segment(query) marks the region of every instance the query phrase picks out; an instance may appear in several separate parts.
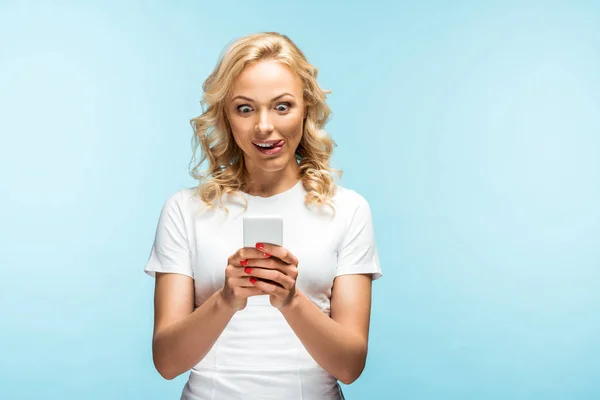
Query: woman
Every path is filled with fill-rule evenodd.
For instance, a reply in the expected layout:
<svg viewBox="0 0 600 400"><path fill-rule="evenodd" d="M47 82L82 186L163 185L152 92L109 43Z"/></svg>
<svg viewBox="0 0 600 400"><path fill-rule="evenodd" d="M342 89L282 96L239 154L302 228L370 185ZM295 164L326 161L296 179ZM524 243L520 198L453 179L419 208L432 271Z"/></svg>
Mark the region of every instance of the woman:
<svg viewBox="0 0 600 400"><path fill-rule="evenodd" d="M192 369L181 398L198 400L271 399L343 399L338 380L348 385L357 379L364 368L367 352L372 280L381 276L369 204L360 194L335 184L329 163L334 143L322 130L330 114L325 94L316 81L317 71L288 37L277 33L261 33L241 38L230 45L203 86L206 111L193 120L195 147L202 146L203 156L191 173L202 182L197 188L181 188L164 203L145 273L155 277L155 317L152 347L155 369L168 380ZM281 215L284 222L284 247L259 242L253 248L242 248L242 220L244 213ZM206 173L197 172L203 161L209 161Z"/></svg>

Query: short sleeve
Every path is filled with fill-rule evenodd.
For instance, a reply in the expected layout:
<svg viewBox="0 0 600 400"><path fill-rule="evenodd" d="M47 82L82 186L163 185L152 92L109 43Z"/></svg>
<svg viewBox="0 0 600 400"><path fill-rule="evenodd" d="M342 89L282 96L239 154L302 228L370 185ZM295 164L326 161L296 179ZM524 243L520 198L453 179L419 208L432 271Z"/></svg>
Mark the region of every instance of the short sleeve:
<svg viewBox="0 0 600 400"><path fill-rule="evenodd" d="M373 281L383 276L380 264L375 240L371 209L366 199L358 194L358 202L350 216L345 235L338 253L338 263L336 276L352 274L371 274Z"/></svg>
<svg viewBox="0 0 600 400"><path fill-rule="evenodd" d="M191 264L191 254L185 227L183 204L183 197L180 190L169 198L164 204L161 211L150 255L144 270L150 277L155 277L155 272L176 273L194 277L193 270Z"/></svg>

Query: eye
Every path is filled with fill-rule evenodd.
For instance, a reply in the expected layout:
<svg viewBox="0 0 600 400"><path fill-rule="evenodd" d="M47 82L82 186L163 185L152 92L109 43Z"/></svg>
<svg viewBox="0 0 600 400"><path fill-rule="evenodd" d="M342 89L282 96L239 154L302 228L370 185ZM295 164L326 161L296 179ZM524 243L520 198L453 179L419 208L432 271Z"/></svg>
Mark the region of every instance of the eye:
<svg viewBox="0 0 600 400"><path fill-rule="evenodd" d="M284 112L288 111L291 106L291 104L289 103L281 103L276 106L277 111Z"/></svg>
<svg viewBox="0 0 600 400"><path fill-rule="evenodd" d="M251 111L253 109L249 106L247 105L241 105L237 107L237 111L241 113L241 114L245 114Z"/></svg>

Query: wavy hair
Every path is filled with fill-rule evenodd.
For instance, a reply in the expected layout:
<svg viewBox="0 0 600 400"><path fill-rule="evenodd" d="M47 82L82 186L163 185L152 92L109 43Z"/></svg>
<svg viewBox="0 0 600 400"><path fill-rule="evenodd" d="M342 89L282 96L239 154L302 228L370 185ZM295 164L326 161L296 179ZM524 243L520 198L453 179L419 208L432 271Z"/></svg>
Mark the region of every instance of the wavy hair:
<svg viewBox="0 0 600 400"><path fill-rule="evenodd" d="M209 207L214 207L214 201L229 193L236 195L245 190L247 174L242 151L235 142L225 113L227 102L231 97L234 80L247 65L264 60L275 60L287 66L297 73L303 83L303 97L307 111L301 140L296 151L296 159L299 165L302 184L306 191L305 204L328 205L335 212L332 198L336 190L336 186L333 176L334 171L341 177L342 171L330 167L330 160L335 143L326 133L323 128L330 118L331 111L326 102L326 97L332 90L322 90L317 82L318 69L309 63L302 51L285 35L275 32L263 32L245 36L233 41L220 56L216 67L203 83L202 114L190 120L194 133L192 141L193 153L190 175L201 182L196 189L197 196ZM200 167L207 160L208 168L200 172ZM197 160L196 153L201 145L201 158ZM219 201L227 214L229 210ZM248 203L245 197L246 210Z"/></svg>

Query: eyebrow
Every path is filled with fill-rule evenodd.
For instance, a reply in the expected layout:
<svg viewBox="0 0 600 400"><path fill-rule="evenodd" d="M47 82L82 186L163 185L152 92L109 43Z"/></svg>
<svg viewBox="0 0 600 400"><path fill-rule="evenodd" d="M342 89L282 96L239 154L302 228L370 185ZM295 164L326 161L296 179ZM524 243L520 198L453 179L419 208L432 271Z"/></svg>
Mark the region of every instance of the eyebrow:
<svg viewBox="0 0 600 400"><path fill-rule="evenodd" d="M271 103L272 102L284 96L288 95L294 97L291 93L285 92L271 99ZM232 98L232 101L238 98L246 100L252 102L254 102L254 100L248 97L239 95Z"/></svg>

